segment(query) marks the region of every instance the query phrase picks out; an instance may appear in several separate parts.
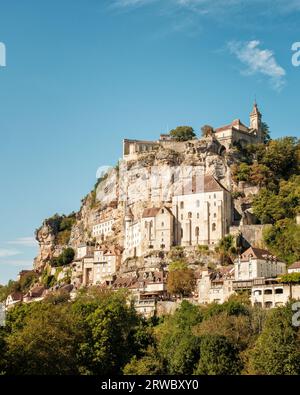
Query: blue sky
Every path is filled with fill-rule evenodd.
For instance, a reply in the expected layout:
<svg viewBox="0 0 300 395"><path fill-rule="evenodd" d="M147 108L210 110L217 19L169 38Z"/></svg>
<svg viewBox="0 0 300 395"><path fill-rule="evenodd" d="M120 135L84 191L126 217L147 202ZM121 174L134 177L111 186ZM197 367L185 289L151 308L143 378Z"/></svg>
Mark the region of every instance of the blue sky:
<svg viewBox="0 0 300 395"><path fill-rule="evenodd" d="M217 127L239 118L246 123L255 95L265 120L269 125L274 138L285 135L300 136L299 117L300 67L291 66L292 44L300 40L300 0L214 0L53 0L49 1L27 0L11 0L0 4L0 41L6 45L6 67L0 67L0 178L1 184L0 207L0 284L15 277L19 270L30 267L37 250L32 238L34 231L44 219L55 213L67 213L79 209L81 198L93 187L97 168L102 165L114 165L120 157L123 137L154 139L161 133L182 124L192 125L197 133L205 122Z"/></svg>

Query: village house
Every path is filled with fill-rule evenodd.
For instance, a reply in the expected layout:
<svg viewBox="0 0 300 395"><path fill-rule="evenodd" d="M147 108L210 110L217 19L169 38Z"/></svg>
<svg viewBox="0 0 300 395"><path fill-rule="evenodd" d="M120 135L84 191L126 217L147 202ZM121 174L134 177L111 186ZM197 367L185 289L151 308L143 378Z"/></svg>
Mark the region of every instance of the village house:
<svg viewBox="0 0 300 395"><path fill-rule="evenodd" d="M229 265L231 266L220 267L215 270L211 270L207 269L202 271L200 278L198 282L198 304L205 304L216 303L221 304L228 300L228 299L234 292L233 288L234 272L234 265Z"/></svg>
<svg viewBox="0 0 300 395"><path fill-rule="evenodd" d="M300 273L300 261L294 263L288 267L288 273Z"/></svg>
<svg viewBox="0 0 300 395"><path fill-rule="evenodd" d="M105 240L106 237L112 233L112 229L114 224L114 220L112 219L106 221L94 224L92 230L92 237L98 239Z"/></svg>
<svg viewBox="0 0 300 395"><path fill-rule="evenodd" d="M77 289L81 286L99 285L103 283L111 284L114 278L114 276L121 264L122 250L114 246L110 247L98 244L95 246L80 245L77 250L76 258L72 264L72 283Z"/></svg>
<svg viewBox="0 0 300 395"><path fill-rule="evenodd" d="M21 303L23 301L23 297L22 292L13 292L6 298L5 305L6 309L9 309L13 307L17 304Z"/></svg>
<svg viewBox="0 0 300 395"><path fill-rule="evenodd" d="M284 284L280 283L280 280L276 281L275 279L272 281L266 279L265 284L261 285L253 285L251 289L251 304L257 306L269 309L270 308L280 307L285 305L290 299L300 300L300 285L294 285Z"/></svg>
<svg viewBox="0 0 300 395"><path fill-rule="evenodd" d="M249 282L255 279L264 278L276 278L278 275L286 273L286 264L278 259L268 251L266 250L254 247L250 247L235 260L235 283Z"/></svg>
<svg viewBox="0 0 300 395"><path fill-rule="evenodd" d="M44 299L45 293L45 288L44 286L36 285L28 291L23 297L23 301L26 303L28 303L34 301L40 301Z"/></svg>

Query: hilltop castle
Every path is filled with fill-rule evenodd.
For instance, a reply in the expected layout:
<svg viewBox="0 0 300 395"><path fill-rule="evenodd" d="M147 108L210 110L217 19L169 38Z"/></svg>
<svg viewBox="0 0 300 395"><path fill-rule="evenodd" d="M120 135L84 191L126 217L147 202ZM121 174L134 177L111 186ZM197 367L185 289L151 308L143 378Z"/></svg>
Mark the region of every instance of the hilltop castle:
<svg viewBox="0 0 300 395"><path fill-rule="evenodd" d="M250 114L250 123L249 127L245 125L238 119L233 120L230 124L220 127L214 130L214 137L221 145L227 149L237 143L242 145L259 143L263 142L262 115L259 110L256 102L254 102L253 108ZM160 146L162 146L167 149L173 149L180 152L184 151L184 144L181 142L176 142L169 134L161 134L159 141L153 141L133 140L125 139L123 142L123 160L136 160L138 153L148 152Z"/></svg>

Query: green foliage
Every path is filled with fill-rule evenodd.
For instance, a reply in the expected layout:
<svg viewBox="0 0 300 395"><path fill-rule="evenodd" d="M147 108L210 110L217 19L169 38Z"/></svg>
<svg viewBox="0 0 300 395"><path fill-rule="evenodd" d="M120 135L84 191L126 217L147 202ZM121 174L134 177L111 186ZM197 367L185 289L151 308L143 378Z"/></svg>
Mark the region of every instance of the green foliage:
<svg viewBox="0 0 300 395"><path fill-rule="evenodd" d="M249 310L247 306L248 303L242 302L238 300L232 299L222 304L213 303L207 306L204 311L203 314L204 319L208 319L207 318L216 316L221 313L224 312L229 316L249 315Z"/></svg>
<svg viewBox="0 0 300 395"><path fill-rule="evenodd" d="M62 215L56 214L49 218L45 220L45 224L49 226L55 236L55 242L60 245L67 245L69 242L70 237L71 233L71 230L76 221L76 215L73 211L70 215L66 216L67 215ZM39 232L40 228L36 230L36 234Z"/></svg>
<svg viewBox="0 0 300 395"><path fill-rule="evenodd" d="M263 238L266 245L270 251L284 261L290 264L300 259L300 246L299 242L300 238L300 226L296 224L294 220L290 219L285 219L276 222L276 223L265 228L263 232Z"/></svg>
<svg viewBox="0 0 300 395"><path fill-rule="evenodd" d="M169 266L169 272L175 271L178 270L184 270L188 268L187 264L185 262L181 261L173 261Z"/></svg>
<svg viewBox="0 0 300 395"><path fill-rule="evenodd" d="M85 295L74 302L73 309L79 320L79 330L83 333L83 337L79 344L78 352L80 368L81 373L86 374L119 374L122 370L125 364L129 362L134 353L135 348L134 341L134 329L138 323L138 318L133 307L127 305L125 295L119 292L115 293L103 292L92 289L92 294Z"/></svg>
<svg viewBox="0 0 300 395"><path fill-rule="evenodd" d="M173 246L169 252L168 254L168 258L172 260L172 261L176 261L181 260L182 262L185 258L185 254L184 249L182 246Z"/></svg>
<svg viewBox="0 0 300 395"><path fill-rule="evenodd" d="M146 354L142 357L139 360L135 354L129 363L124 366L123 373L126 375L158 375L163 373L163 365L161 361L157 355L157 350L153 347L149 347Z"/></svg>
<svg viewBox="0 0 300 395"><path fill-rule="evenodd" d="M251 169L249 165L246 163L243 162L239 164L232 167L233 178L236 182L243 181L247 182L250 181L250 173Z"/></svg>
<svg viewBox="0 0 300 395"><path fill-rule="evenodd" d="M42 375L93 374L97 375L121 373L125 365L131 360L134 355L144 357L149 356L148 348L152 346L151 332L136 314L134 309L126 303L126 294L119 292L103 292L99 290L91 289L81 293L73 303L61 296L57 297L47 298L43 301L29 304L20 304L9 311L7 318L7 325L4 333L0 330L0 342L1 348L0 369L10 375ZM142 326L149 332L149 336L142 335Z"/></svg>
<svg viewBox="0 0 300 395"><path fill-rule="evenodd" d="M300 273L296 272L292 273L290 273L280 276L280 282L290 284L300 284Z"/></svg>
<svg viewBox="0 0 300 395"><path fill-rule="evenodd" d="M209 253L209 249L208 245L198 245L197 248L199 253L207 253L205 254Z"/></svg>
<svg viewBox="0 0 300 395"><path fill-rule="evenodd" d="M192 127L188 126L178 126L177 128L173 129L169 132L170 136L171 136L177 141L186 141L194 139L196 136Z"/></svg>
<svg viewBox="0 0 300 395"><path fill-rule="evenodd" d="M264 328L256 343L254 348L248 353L250 354L248 369L249 373L263 375L300 375L300 354L299 329L292 325L292 316L293 312L290 305L286 307L275 309L269 312Z"/></svg>
<svg viewBox="0 0 300 395"><path fill-rule="evenodd" d="M20 286L20 290L24 293L25 293L31 288L33 284L37 282L39 277L38 274L32 271L29 272L24 274L23 274L19 282Z"/></svg>
<svg viewBox="0 0 300 395"><path fill-rule="evenodd" d="M201 338L201 342L200 346L201 352L201 357L195 374L204 375L236 375L241 372L242 366L238 353L237 349L231 344L225 336L212 335L206 335Z"/></svg>
<svg viewBox="0 0 300 395"><path fill-rule="evenodd" d="M266 135L266 144L262 144L248 145L243 148L238 148L240 153L242 163L237 163L232 166L231 171L232 169L233 178L236 182L241 181L245 181L258 186L267 188L270 190L277 192L281 180L288 180L291 176L300 174L300 141L293 137L286 137L275 140L269 140Z"/></svg>
<svg viewBox="0 0 300 395"><path fill-rule="evenodd" d="M219 255L220 259L223 264L225 263L230 264L236 256L237 255L237 251L235 245L235 240L233 236L232 235L228 235L226 236L225 236L219 241L217 246L215 250Z"/></svg>
<svg viewBox="0 0 300 395"><path fill-rule="evenodd" d="M68 265L73 261L75 254L74 250L70 247L63 249L62 253L57 257L52 258L50 262L51 266L54 267L58 267Z"/></svg>
<svg viewBox="0 0 300 395"><path fill-rule="evenodd" d="M254 214L258 217L261 223L270 223L274 224L276 221L287 218L294 218L300 209L300 176L293 176L289 181L281 181L279 185L279 192L272 191L266 188L261 189L258 195L254 200L253 205Z"/></svg>
<svg viewBox="0 0 300 395"><path fill-rule="evenodd" d="M13 375L72 375L112 375L124 373L133 375L180 374L230 375L243 373L266 374L300 374L300 365L299 328L293 327L291 305L269 311L250 306L244 297L233 297L223 305L196 306L184 300L174 314L154 320L145 320L138 317L132 306L127 304L127 292L116 292L104 291L94 287L80 291L75 301L71 301L64 294L54 293L42 301L28 304L20 304L8 311L5 329L0 327L0 373Z"/></svg>
<svg viewBox="0 0 300 395"><path fill-rule="evenodd" d="M46 289L50 288L54 286L56 282L55 276L53 275L44 274L46 275L42 276L42 283Z"/></svg>
<svg viewBox="0 0 300 395"><path fill-rule="evenodd" d="M67 374L74 374L78 373L76 365L76 336L74 332L74 319L67 308L67 306L55 306L47 305L47 309L42 303L29 314L25 316L22 328L10 334L7 340L7 358L9 361L7 368L7 374L28 375L36 374L43 375L49 375L54 374L58 375Z"/></svg>
<svg viewBox="0 0 300 395"><path fill-rule="evenodd" d="M160 355L164 362L166 373L171 374L192 374L199 359L200 351L199 344L200 346L199 338L192 333L192 327L200 323L202 319L202 315L198 306L194 306L183 300L179 309L177 309L173 316L168 317L157 329L158 346L157 347Z"/></svg>
<svg viewBox="0 0 300 395"><path fill-rule="evenodd" d="M182 297L184 296L188 296L192 293L195 284L194 271L190 269L188 269L187 264L181 261L175 261L169 265L169 272L167 282L167 290L170 294L174 295L178 295Z"/></svg>
<svg viewBox="0 0 300 395"><path fill-rule="evenodd" d="M268 145L264 155L262 159L262 164L266 165L270 170L273 174L274 177L278 180L282 179L287 180L291 176L295 174L299 174L299 160L298 156L299 146L299 142L296 138L292 137L286 137L275 140L271 140Z"/></svg>
<svg viewBox="0 0 300 395"><path fill-rule="evenodd" d="M269 127L267 123L263 122L262 121L261 127L263 136L263 140L264 144L266 144L271 140Z"/></svg>

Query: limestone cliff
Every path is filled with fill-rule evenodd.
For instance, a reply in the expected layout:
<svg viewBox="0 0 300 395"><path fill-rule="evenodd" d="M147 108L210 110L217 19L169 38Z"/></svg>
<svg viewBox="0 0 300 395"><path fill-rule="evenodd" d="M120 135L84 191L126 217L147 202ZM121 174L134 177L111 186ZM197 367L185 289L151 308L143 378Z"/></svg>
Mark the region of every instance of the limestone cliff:
<svg viewBox="0 0 300 395"><path fill-rule="evenodd" d="M218 180L230 191L240 190L244 193L245 186L238 186L232 181L231 166L239 160L238 155L226 150L216 139L211 136L203 139L163 146L154 147L150 152L141 152L132 160L122 160L117 168L111 169L92 191L82 200L82 204L78 213L72 215L72 221L67 216L62 219L52 218L44 221L43 225L36 231L36 237L40 247L38 256L35 260L35 268L41 270L54 257L58 256L67 245L75 249L82 243L95 241L92 233L93 225L110 219L114 220L112 232L104 242L109 245L116 245L122 247L124 243L124 220L126 204L129 204L135 218L140 218L144 208L149 208L155 205L160 206L163 202L167 207L171 202L171 191L174 186L170 170L184 173L188 170L187 177L191 177L192 171L212 175ZM251 206L251 199L244 194L248 203L246 204L240 199L235 200L235 206L237 213L237 225ZM120 269L125 270L126 265ZM155 258L151 257L152 263Z"/></svg>

